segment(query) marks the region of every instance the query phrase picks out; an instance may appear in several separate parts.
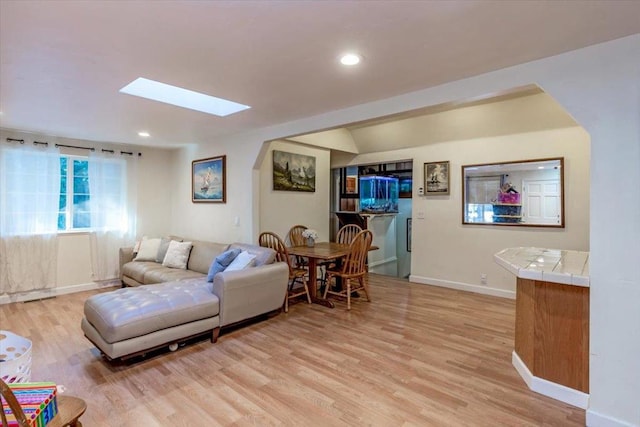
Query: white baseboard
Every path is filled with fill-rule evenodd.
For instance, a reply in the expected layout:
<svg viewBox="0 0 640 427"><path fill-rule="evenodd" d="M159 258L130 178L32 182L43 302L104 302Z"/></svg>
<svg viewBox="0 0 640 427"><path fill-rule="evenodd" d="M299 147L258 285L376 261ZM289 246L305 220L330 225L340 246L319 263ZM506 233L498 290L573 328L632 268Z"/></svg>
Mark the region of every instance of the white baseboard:
<svg viewBox="0 0 640 427"><path fill-rule="evenodd" d="M106 282L92 282L83 284L63 286L49 289L45 289L19 293L9 295L5 294L0 296L0 305L4 304L50 298L60 295L86 291L89 290L101 289L109 287L120 287L120 281L108 281Z"/></svg>
<svg viewBox="0 0 640 427"><path fill-rule="evenodd" d="M591 410L587 410L586 415L586 426L589 427L638 427L638 424L634 424L616 419L612 417L605 415L601 414Z"/></svg>
<svg viewBox="0 0 640 427"><path fill-rule="evenodd" d="M525 364L519 357L514 350L512 353L512 364L530 389L535 392L583 409L587 409L589 402L589 394L540 378L533 376Z"/></svg>
<svg viewBox="0 0 640 427"><path fill-rule="evenodd" d="M413 283L431 285L476 293L500 297L512 299L516 299L516 292L512 291L469 284L418 276L414 275L409 275L409 281Z"/></svg>

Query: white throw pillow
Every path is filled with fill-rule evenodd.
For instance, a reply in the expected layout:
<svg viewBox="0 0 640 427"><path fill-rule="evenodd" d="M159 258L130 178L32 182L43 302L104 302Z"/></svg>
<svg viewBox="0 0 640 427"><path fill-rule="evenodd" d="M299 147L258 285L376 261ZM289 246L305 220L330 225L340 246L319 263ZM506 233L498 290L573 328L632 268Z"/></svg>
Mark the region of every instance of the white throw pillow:
<svg viewBox="0 0 640 427"><path fill-rule="evenodd" d="M224 271L226 272L228 271L241 270L255 265L255 261L256 255L253 255L246 251L242 251L233 261L230 265L226 267Z"/></svg>
<svg viewBox="0 0 640 427"><path fill-rule="evenodd" d="M139 249L134 261L155 261L161 241L161 238L143 238L143 240L141 241Z"/></svg>
<svg viewBox="0 0 640 427"><path fill-rule="evenodd" d="M172 240L170 243L163 261L162 265L167 267L172 268L186 269L188 260L192 245L192 242L178 242Z"/></svg>

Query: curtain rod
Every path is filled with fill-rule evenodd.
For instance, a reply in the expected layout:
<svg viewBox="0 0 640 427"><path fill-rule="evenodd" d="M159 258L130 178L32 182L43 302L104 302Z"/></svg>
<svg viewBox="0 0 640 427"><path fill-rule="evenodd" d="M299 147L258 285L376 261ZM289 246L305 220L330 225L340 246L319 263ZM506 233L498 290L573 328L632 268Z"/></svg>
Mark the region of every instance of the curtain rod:
<svg viewBox="0 0 640 427"><path fill-rule="evenodd" d="M93 147L87 147L71 145L61 144L56 143L55 146L56 148L61 147L87 150L94 151L97 150ZM16 142L22 144L26 143L24 139L19 139L7 137L6 140L8 142ZM32 145L42 145L47 146L50 144L45 141L38 141L34 140ZM132 151L119 151L120 155L125 155L134 156L136 153ZM116 153L116 150L108 149L101 149L102 153L106 152L114 154ZM142 152L137 152L137 156L140 157L142 156Z"/></svg>
<svg viewBox="0 0 640 427"><path fill-rule="evenodd" d="M126 154L127 155L133 156L135 152L120 151L121 156L122 155ZM113 154L115 153L115 150L109 149L103 149L100 151L105 152L107 152ZM138 152L137 154L139 157L142 156L142 153Z"/></svg>
<svg viewBox="0 0 640 427"><path fill-rule="evenodd" d="M73 146L74 145L57 144L56 142L55 146L56 148L61 147L69 148L82 149L86 150L95 151L95 148L91 147Z"/></svg>

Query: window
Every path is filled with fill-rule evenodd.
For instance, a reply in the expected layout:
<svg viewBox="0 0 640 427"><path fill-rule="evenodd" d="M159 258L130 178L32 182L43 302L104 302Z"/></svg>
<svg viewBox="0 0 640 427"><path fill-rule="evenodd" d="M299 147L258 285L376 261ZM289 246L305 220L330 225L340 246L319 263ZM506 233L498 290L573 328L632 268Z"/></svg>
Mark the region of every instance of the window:
<svg viewBox="0 0 640 427"><path fill-rule="evenodd" d="M87 229L91 227L91 219L89 207L90 195L88 168L88 159L72 156L60 156L60 193L58 219L58 230L62 230Z"/></svg>
<svg viewBox="0 0 640 427"><path fill-rule="evenodd" d="M99 161L77 156L60 156L60 193L58 217L58 230L62 231L81 230L86 230L94 228L120 228L121 215L117 213L124 208L126 190L123 186L124 182L125 166L123 159L112 159Z"/></svg>

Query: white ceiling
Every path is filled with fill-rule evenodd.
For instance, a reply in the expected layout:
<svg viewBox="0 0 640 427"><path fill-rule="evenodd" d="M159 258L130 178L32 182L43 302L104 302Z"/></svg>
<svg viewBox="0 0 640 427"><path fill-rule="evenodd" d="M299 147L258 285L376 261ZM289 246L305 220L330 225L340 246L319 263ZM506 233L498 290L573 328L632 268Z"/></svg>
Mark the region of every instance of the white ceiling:
<svg viewBox="0 0 640 427"><path fill-rule="evenodd" d="M0 0L0 124L2 128L31 131L72 138L171 147L187 143L212 143L221 136L311 116L444 83L640 32L640 1L210 1L28 1ZM252 105L252 109L222 118L122 94L118 90L140 76ZM354 50L365 56L361 66L348 69L339 65L336 58L345 50ZM153 137L144 140L136 135L139 130L148 130Z"/></svg>

